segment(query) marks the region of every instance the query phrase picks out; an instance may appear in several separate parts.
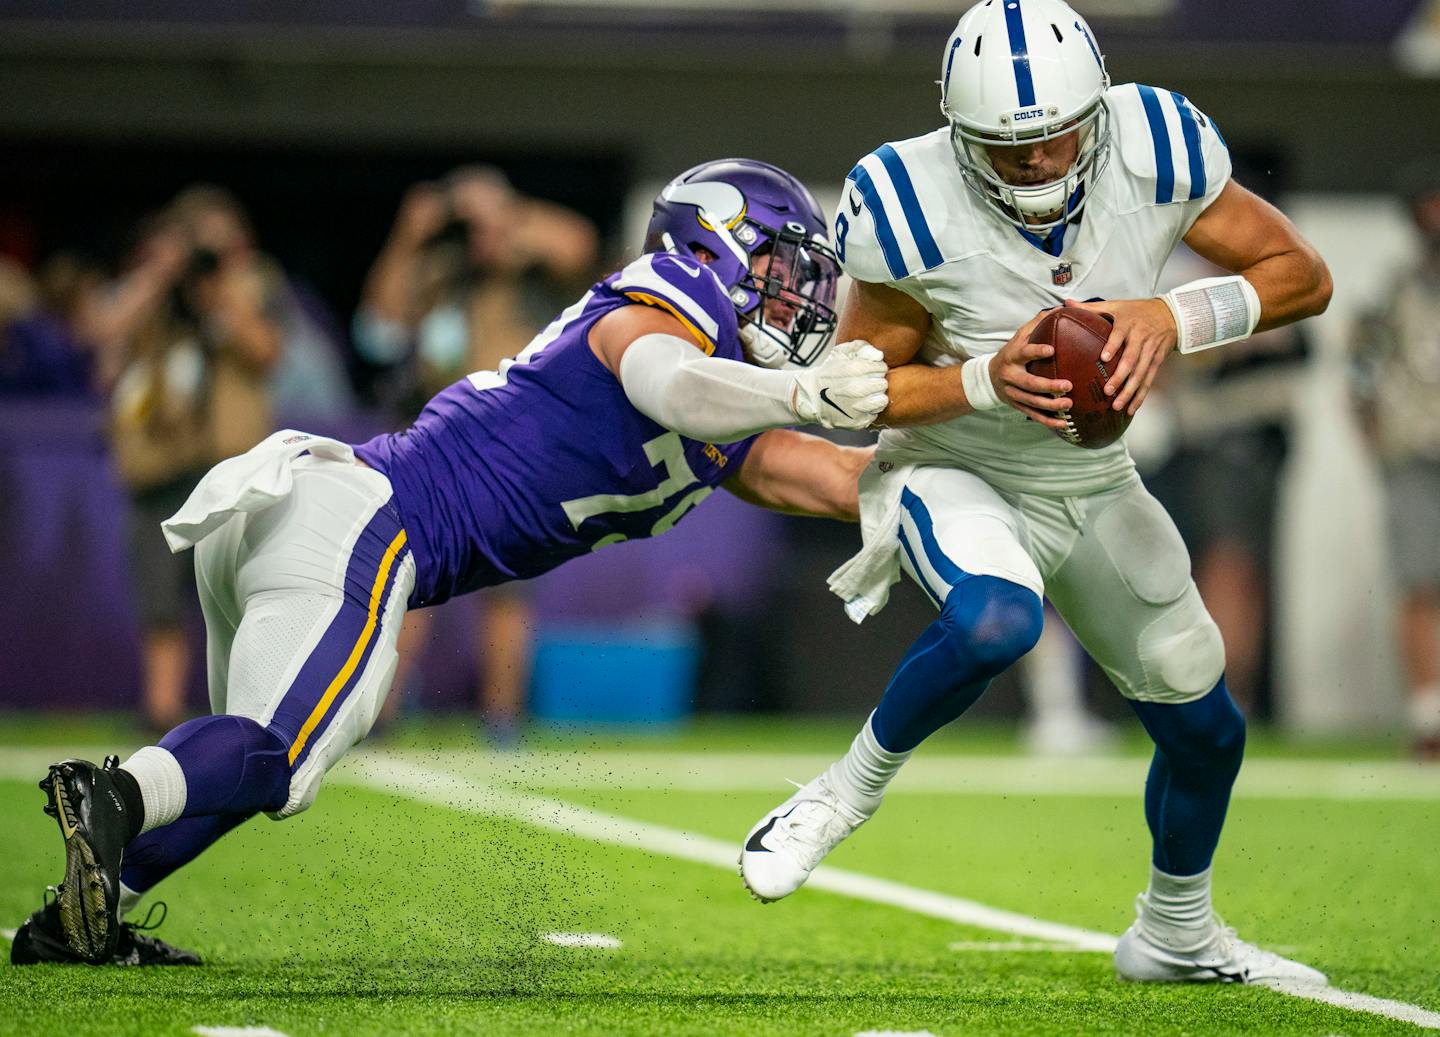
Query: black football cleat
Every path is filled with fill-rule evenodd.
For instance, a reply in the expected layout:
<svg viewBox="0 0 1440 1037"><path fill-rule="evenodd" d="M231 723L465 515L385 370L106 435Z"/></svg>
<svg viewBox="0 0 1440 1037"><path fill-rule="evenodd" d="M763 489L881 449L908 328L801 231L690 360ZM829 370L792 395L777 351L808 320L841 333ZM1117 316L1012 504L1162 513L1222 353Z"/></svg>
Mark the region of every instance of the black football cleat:
<svg viewBox="0 0 1440 1037"><path fill-rule="evenodd" d="M11 961L15 966L48 963L81 965L88 962L70 948L61 924L58 900L49 900L45 906L31 915L15 934L11 949ZM105 964L120 966L197 966L203 964L198 955L142 933L155 928L164 921L164 904L156 903L162 911L160 920L151 925L148 914L144 924L121 923L117 950Z"/></svg>
<svg viewBox="0 0 1440 1037"><path fill-rule="evenodd" d="M114 957L121 934L118 916L121 863L130 828L124 802L114 783L113 771L118 768L118 758L110 755L101 766L73 758L51 766L40 786L49 799L44 811L56 819L65 842L66 858L64 880L57 892L59 924L73 953L91 964L104 964Z"/></svg>

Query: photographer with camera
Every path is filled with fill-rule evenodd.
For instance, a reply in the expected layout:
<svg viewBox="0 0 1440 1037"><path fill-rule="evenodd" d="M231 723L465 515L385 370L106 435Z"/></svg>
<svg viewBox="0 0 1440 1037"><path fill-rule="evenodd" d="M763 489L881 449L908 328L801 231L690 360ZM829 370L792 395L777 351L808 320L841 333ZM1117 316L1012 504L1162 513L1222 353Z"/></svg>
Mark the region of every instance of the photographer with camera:
<svg viewBox="0 0 1440 1037"><path fill-rule="evenodd" d="M168 552L159 523L185 501L203 473L218 460L247 450L271 431L271 376L284 351L285 335L282 313L284 279L277 265L257 250L245 212L227 191L200 185L183 192L145 228L125 270L107 293L97 325L114 374L110 403L110 441L121 477L129 495L128 542L143 633L144 711L147 725L164 731L182 719L190 658L182 628L194 592L190 561Z"/></svg>
<svg viewBox="0 0 1440 1037"><path fill-rule="evenodd" d="M468 166L453 171L441 181L415 184L405 194L389 236L368 275L352 329L356 350L367 362L386 371L380 396L394 411L397 424L407 423L431 395L469 372L496 369L502 359L517 355L543 326L589 284L598 255L598 236L589 220L561 206L521 194L492 166ZM513 583L488 591L478 639L481 654L478 704L492 740L502 746L515 743L528 675L532 623L525 584ZM413 612L407 617L400 645L401 667L381 721L391 721L405 690L407 673L428 636L431 612Z"/></svg>

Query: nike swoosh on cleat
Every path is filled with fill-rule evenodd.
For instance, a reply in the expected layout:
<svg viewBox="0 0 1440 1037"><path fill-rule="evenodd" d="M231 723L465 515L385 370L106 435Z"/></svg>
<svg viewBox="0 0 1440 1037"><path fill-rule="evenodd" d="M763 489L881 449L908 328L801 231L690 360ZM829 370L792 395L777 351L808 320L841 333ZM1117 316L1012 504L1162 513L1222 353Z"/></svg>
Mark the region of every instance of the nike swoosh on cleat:
<svg viewBox="0 0 1440 1037"><path fill-rule="evenodd" d="M66 808L67 804L60 775L56 774L52 776L55 793L57 809L57 815L64 838L68 841L76 832L76 825L70 821Z"/></svg>
<svg viewBox="0 0 1440 1037"><path fill-rule="evenodd" d="M775 815L761 828L754 832L744 847L747 852L772 852L769 847L765 846L762 841L763 837L768 834L778 821L781 815Z"/></svg>
<svg viewBox="0 0 1440 1037"><path fill-rule="evenodd" d="M821 400L846 417L852 417L849 413L845 411L828 396L828 388L822 388L819 394Z"/></svg>
<svg viewBox="0 0 1440 1037"><path fill-rule="evenodd" d="M1207 970L1221 980L1227 982L1234 982L1245 983L1248 979L1248 970L1230 972L1212 967Z"/></svg>
<svg viewBox="0 0 1440 1037"><path fill-rule="evenodd" d="M751 852L774 852L764 845L761 841L764 836L769 833L776 823L781 819L790 815L797 808L793 805L790 810L783 814L772 816L766 824L752 835L745 845L745 850Z"/></svg>

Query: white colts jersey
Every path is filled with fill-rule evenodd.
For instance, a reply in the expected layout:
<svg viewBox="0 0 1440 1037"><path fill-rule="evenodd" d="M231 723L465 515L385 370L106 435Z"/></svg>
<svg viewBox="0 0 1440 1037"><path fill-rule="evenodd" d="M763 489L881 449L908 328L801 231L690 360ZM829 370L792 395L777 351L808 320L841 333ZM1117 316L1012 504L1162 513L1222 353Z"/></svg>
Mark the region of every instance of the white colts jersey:
<svg viewBox="0 0 1440 1037"><path fill-rule="evenodd" d="M1039 310L1075 301L1153 297L1162 267L1179 241L1228 181L1231 169L1227 148L1213 123L1176 92L1128 83L1107 90L1112 132L1109 165L1090 185L1081 216L1047 252L966 187L951 149L948 129L883 146L860 160L847 179L835 220L834 239L844 270L855 280L890 285L916 299L933 317L932 332L917 359L940 367L996 351ZM1134 467L1122 442L1097 450L1076 448L1008 406L935 425L888 430L880 438L879 457L897 462L952 465L971 470L1001 490L1063 495L1100 491L1129 479Z"/></svg>

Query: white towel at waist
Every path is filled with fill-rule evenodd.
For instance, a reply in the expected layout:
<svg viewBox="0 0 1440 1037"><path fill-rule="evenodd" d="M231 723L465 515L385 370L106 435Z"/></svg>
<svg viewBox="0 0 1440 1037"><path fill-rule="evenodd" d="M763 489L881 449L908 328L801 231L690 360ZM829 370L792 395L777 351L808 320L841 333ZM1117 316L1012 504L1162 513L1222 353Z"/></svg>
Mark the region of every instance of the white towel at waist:
<svg viewBox="0 0 1440 1037"><path fill-rule="evenodd" d="M344 462L354 462L353 447L339 441L287 429L276 432L245 453L220 462L206 474L177 513L162 523L162 530L173 554L193 546L236 514L262 511L286 497L293 487L292 462L303 454Z"/></svg>
<svg viewBox="0 0 1440 1037"><path fill-rule="evenodd" d="M847 615L857 624L881 610L888 601L890 588L900 577L898 532L901 520L902 492L915 466L896 464L886 461L872 461L859 479L862 549L828 577L828 588L844 601Z"/></svg>

